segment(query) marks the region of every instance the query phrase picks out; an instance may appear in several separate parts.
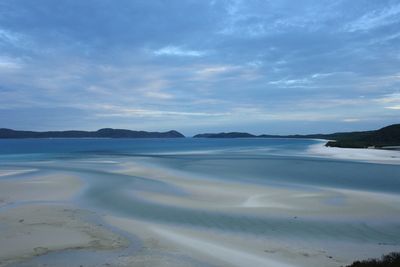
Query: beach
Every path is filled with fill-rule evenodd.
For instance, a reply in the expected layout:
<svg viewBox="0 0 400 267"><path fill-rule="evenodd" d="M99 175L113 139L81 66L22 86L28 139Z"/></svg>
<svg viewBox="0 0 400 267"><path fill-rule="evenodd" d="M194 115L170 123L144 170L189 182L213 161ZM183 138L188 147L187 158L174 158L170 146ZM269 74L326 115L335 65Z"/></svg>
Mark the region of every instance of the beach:
<svg viewBox="0 0 400 267"><path fill-rule="evenodd" d="M125 151L104 150L106 146L116 147L116 141L88 141L86 145L92 149L94 142L101 142L102 152L87 150L79 143L79 150L60 153L36 154L2 155L0 171L0 266L265 266L284 267L343 266L357 259L369 258L400 249L400 194L396 190L399 151L380 152L370 149L346 151L335 148L325 148L321 142L313 140L307 141L286 140L270 141L233 141L229 144L211 143L203 144L200 150L197 141L177 141L163 150L137 149L138 143L127 144ZM326 173L321 171L328 166L340 166ZM148 147L160 145L153 140L148 140ZM338 179L324 181L333 172ZM57 144L49 142L48 152ZM374 179L377 173L381 173L381 179ZM347 169L358 170L350 174Z"/></svg>
<svg viewBox="0 0 400 267"><path fill-rule="evenodd" d="M43 255L58 251L91 249L100 251L105 250L112 250L128 246L128 240L95 222L96 214L87 210L83 210L73 204L71 200L80 190L82 182L76 177L56 175L27 177L22 178L14 177L22 173L28 173L27 169L17 171L2 171L0 185L0 223L1 227L0 244L0 266L17 266L22 262Z"/></svg>

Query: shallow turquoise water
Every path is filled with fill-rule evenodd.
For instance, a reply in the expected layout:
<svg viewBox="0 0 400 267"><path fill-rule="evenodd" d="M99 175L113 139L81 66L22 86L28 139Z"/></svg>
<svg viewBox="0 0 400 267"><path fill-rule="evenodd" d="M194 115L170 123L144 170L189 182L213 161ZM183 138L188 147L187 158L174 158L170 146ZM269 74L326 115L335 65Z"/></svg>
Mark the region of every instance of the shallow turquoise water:
<svg viewBox="0 0 400 267"><path fill-rule="evenodd" d="M291 183L297 185L323 185L336 187L400 193L400 166L368 163L322 158L308 157L307 152L308 146L322 142L316 140L296 139L202 139L184 138L186 139L42 139L0 140L0 163L4 164L30 161L37 162L48 160L55 160L61 163L65 160L76 160L92 158L110 159L115 158L127 160L144 159L169 167L196 173L207 174L219 179L232 179L257 183Z"/></svg>
<svg viewBox="0 0 400 267"><path fill-rule="evenodd" d="M343 221L324 219L312 219L274 216L270 214L235 214L228 211L218 211L180 207L167 203L157 203L139 197L135 192L149 192L171 196L190 197L189 193L176 185L147 176L140 176L118 173L119 168L127 163L146 164L155 168L174 170L184 173L189 176L225 181L232 181L249 184L287 188L295 190L313 191L320 187L359 190L357 191L388 193L395 195L400 195L400 165L376 164L326 158L311 157L308 152L309 146L322 142L314 140L277 139L187 139L44 139L0 140L0 169L30 168L36 169L36 175L58 172L78 175L86 182L86 186L76 200L79 205L113 214L163 223L207 228L275 237L289 237L327 239L331 238L361 242L400 244L400 222L382 220L364 221L349 218ZM332 200L332 205L341 205L341 200ZM15 179L25 177L21 174Z"/></svg>

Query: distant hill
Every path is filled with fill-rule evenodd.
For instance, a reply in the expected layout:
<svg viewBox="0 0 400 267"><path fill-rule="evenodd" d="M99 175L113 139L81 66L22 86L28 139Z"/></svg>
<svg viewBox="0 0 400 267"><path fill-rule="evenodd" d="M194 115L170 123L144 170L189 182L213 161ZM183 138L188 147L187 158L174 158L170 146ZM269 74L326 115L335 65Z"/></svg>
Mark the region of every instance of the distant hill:
<svg viewBox="0 0 400 267"><path fill-rule="evenodd" d="M77 131L73 130L67 131L47 131L43 132L27 131L19 131L10 129L0 128L0 138L10 138L8 139L15 138L181 138L185 136L174 130L166 132L158 132L136 131L129 130L123 129L118 129L106 128L95 131Z"/></svg>
<svg viewBox="0 0 400 267"><path fill-rule="evenodd" d="M217 133L212 133L198 134L193 137L198 138L307 138L320 139L333 140L326 143L326 146L335 147L356 148L377 147L400 146L400 124L394 124L375 131L344 132L328 134L291 135L269 135L265 134L259 135L254 135L249 133L241 132Z"/></svg>

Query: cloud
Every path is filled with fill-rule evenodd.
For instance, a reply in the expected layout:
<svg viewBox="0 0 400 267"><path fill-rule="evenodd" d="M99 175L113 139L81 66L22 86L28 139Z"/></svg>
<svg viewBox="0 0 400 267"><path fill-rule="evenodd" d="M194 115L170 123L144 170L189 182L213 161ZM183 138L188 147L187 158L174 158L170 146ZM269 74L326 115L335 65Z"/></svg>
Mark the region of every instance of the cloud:
<svg viewBox="0 0 400 267"><path fill-rule="evenodd" d="M342 120L344 121L342 122L348 122L349 123L362 121L360 119L356 118L346 118Z"/></svg>
<svg viewBox="0 0 400 267"><path fill-rule="evenodd" d="M346 31L352 32L361 31L367 31L391 24L398 23L400 22L400 4L396 4L388 7L384 7L383 9L379 10L374 10L365 14L361 17L349 23L344 27Z"/></svg>
<svg viewBox="0 0 400 267"><path fill-rule="evenodd" d="M152 98L160 99L165 100L174 98L175 97L171 94L161 92L157 91L149 91L145 93L145 96Z"/></svg>
<svg viewBox="0 0 400 267"><path fill-rule="evenodd" d="M21 35L8 30L2 29L0 27L0 41L3 42L7 42L12 44L16 44L21 41L22 37Z"/></svg>
<svg viewBox="0 0 400 267"><path fill-rule="evenodd" d="M390 106L384 107L387 109L396 110L400 110L400 105L396 105L394 106Z"/></svg>
<svg viewBox="0 0 400 267"><path fill-rule="evenodd" d="M310 83L310 80L306 78L302 78L304 79L285 79L274 81L270 81L269 83L270 85L287 86L303 86Z"/></svg>
<svg viewBox="0 0 400 267"><path fill-rule="evenodd" d="M56 121L82 122L83 127L137 125L154 129L169 124L194 131L198 126L220 129L224 127L241 128L251 127L259 132L268 132L271 122L278 133L280 129L296 132L301 123L315 123L313 127L325 127L324 121L330 121L330 128L338 130L349 125L348 120L361 119L356 125L373 126L398 119L400 76L399 36L400 6L396 1L374 1L308 0L303 2L287 0L272 1L254 0L167 1L158 0L138 1L120 0L55 1L51 0L29 1L2 0L0 6L0 106L3 115L7 110L7 127L22 127L26 125L37 125L46 128ZM46 121L37 119L50 110L56 110L53 120L46 116ZM298 124L284 123L291 120Z"/></svg>
<svg viewBox="0 0 400 267"><path fill-rule="evenodd" d="M384 108L388 110L399 110L400 108L400 93L397 92L395 93L386 94L375 99L375 102L379 103Z"/></svg>
<svg viewBox="0 0 400 267"><path fill-rule="evenodd" d="M117 106L107 105L103 105L99 107L104 111L107 112L97 113L96 116L103 117L168 117L173 116L198 117L223 116L227 113L220 113L198 112L177 111L169 110L148 109L136 108L129 108Z"/></svg>
<svg viewBox="0 0 400 267"><path fill-rule="evenodd" d="M14 58L6 56L0 56L0 70L4 71L5 70L9 70L18 69L22 68L23 64L23 61L19 58Z"/></svg>
<svg viewBox="0 0 400 267"><path fill-rule="evenodd" d="M201 57L207 54L206 53L205 51L201 51L184 49L178 46L167 46L154 51L153 50L153 54L159 56L173 56L192 57Z"/></svg>
<svg viewBox="0 0 400 267"><path fill-rule="evenodd" d="M400 104L400 93L390 93L392 94L387 94L377 99L377 101L385 104L390 103L399 102Z"/></svg>

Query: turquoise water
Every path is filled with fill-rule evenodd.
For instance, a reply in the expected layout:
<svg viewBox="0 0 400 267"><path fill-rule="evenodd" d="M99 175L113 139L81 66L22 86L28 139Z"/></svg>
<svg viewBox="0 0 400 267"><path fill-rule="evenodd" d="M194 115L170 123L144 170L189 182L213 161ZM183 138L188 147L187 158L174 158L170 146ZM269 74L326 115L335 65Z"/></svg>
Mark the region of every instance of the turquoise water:
<svg viewBox="0 0 400 267"><path fill-rule="evenodd" d="M198 173L207 174L219 179L231 179L257 183L291 183L301 185L326 185L334 187L400 193L400 166L358 162L332 159L309 157L307 151L310 145L321 143L321 141L302 139L200 139L187 138L183 139L42 139L0 140L0 163L4 164L28 161L34 161L57 160L61 162L71 160L77 160L91 158L101 158L105 159L120 158L127 160L146 159L168 167Z"/></svg>
<svg viewBox="0 0 400 267"><path fill-rule="evenodd" d="M157 179L148 174L120 172L124 166L134 163L159 172L167 170L188 178L230 182L288 189L294 192L319 192L320 188L341 189L387 194L394 196L400 196L400 165L379 164L317 157L309 154L309 146L322 143L316 140L276 139L187 139L44 139L0 140L0 169L15 169L22 168L35 169L34 175L50 173L65 173L80 176L85 182L85 187L75 200L81 206L115 215L124 216L161 223L172 224L275 237L289 237L325 239L331 238L363 242L400 244L400 222L392 219L377 218L373 219L347 218L339 220L303 217L293 220L294 213L287 216L278 216L267 211L254 213L248 212L242 214L228 210L218 210L203 208L190 208L169 203L158 202L141 196L138 192L146 192L160 195L191 199L191 193L178 185L167 180ZM345 205L345 200L339 198L331 200L330 205ZM23 173L16 178L25 177Z"/></svg>

